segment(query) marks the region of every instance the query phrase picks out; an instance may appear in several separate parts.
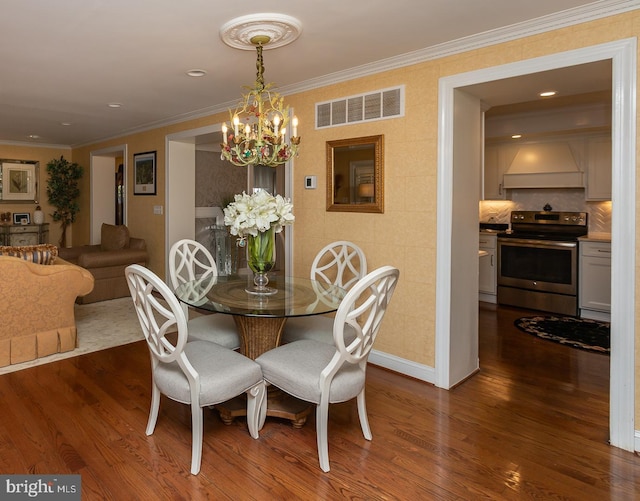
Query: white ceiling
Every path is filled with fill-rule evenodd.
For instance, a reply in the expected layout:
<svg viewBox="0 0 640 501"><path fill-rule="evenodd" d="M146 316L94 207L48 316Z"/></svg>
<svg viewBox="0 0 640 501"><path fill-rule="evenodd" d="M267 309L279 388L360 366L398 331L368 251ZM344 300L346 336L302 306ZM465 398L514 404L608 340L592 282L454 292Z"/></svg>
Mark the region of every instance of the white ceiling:
<svg viewBox="0 0 640 501"><path fill-rule="evenodd" d="M479 0L263 0L257 8L249 2L224 2L200 0L3 0L0 21L0 140L4 142L33 142L46 144L79 145L224 109L238 101L243 86L255 81L255 52L229 48L219 37L219 28L234 17L263 12L274 12L291 15L302 22L302 34L292 45L264 52L265 80L289 91L319 82L335 73L428 49L447 43L554 14L544 22L583 16L596 11L639 8L639 0L539 0L533 1ZM512 99L504 89L483 89L489 99ZM186 76L188 69L204 69L208 75L199 79ZM567 73L562 78L565 83L586 81L582 76L572 80ZM122 108L111 109L107 103L122 103ZM523 82L515 87L523 90Z"/></svg>
<svg viewBox="0 0 640 501"><path fill-rule="evenodd" d="M488 108L508 104L531 102L539 99L538 93L545 91L555 91L557 98L612 90L612 72L610 59L591 63L572 66L479 84L467 87L465 90L481 98Z"/></svg>

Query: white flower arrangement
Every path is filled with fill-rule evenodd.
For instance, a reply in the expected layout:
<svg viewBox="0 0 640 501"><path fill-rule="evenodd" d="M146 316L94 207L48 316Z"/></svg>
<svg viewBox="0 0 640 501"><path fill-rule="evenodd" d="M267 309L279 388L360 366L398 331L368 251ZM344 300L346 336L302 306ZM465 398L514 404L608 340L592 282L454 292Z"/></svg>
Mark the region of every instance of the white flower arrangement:
<svg viewBox="0 0 640 501"><path fill-rule="evenodd" d="M273 196L265 190L259 190L250 195L244 193L235 195L234 201L224 208L224 224L230 227L230 233L237 236L243 241L247 235L256 236L260 233L265 232L273 226L275 233L281 232L284 226L292 224L295 218L292 212L293 206L290 200L279 195Z"/></svg>

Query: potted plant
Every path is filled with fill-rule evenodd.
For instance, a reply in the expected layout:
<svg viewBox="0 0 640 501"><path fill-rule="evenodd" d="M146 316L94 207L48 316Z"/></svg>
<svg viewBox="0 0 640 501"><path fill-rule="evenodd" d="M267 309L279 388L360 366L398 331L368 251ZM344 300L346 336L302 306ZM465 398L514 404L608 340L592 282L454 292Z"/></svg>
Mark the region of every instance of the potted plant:
<svg viewBox="0 0 640 501"><path fill-rule="evenodd" d="M50 203L55 209L52 215L53 221L60 221L62 233L58 245L61 247L66 247L66 232L68 225L75 221L75 217L80 208L78 201L80 191L77 183L83 174L83 168L76 163L72 163L65 159L62 155L59 159L53 159L47 165L47 171L48 175L47 184L47 195Z"/></svg>

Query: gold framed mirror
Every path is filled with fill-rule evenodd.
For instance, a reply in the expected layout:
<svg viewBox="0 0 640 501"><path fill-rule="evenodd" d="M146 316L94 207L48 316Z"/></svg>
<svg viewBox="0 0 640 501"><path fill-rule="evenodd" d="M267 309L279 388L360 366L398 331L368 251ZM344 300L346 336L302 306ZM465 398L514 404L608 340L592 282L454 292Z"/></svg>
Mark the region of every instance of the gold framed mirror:
<svg viewBox="0 0 640 501"><path fill-rule="evenodd" d="M327 211L335 211L375 213L384 213L384 184L383 135L370 136L332 141L327 141L326 146L327 178Z"/></svg>

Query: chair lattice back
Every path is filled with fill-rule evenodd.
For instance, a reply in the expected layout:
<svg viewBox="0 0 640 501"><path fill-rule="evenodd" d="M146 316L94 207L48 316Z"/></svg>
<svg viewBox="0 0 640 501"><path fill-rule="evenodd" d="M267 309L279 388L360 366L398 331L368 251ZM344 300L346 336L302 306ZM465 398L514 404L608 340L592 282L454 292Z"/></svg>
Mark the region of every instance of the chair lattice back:
<svg viewBox="0 0 640 501"><path fill-rule="evenodd" d="M363 251L354 243L346 241L336 241L326 246L318 252L311 266L310 279L346 289L348 289L367 273L366 258ZM314 287L319 299L307 309L312 312L319 300L331 306L335 306L336 299L330 288L314 283Z"/></svg>
<svg viewBox="0 0 640 501"><path fill-rule="evenodd" d="M321 379L330 384L331 379L344 363L360 364L363 370L376 338L382 321L398 281L399 275L399 270L391 266L384 266L368 274L352 287L343 300L335 316L333 333L336 350L336 355L323 371ZM345 328L348 324L350 328L347 337L349 341L345 341Z"/></svg>
<svg viewBox="0 0 640 501"><path fill-rule="evenodd" d="M217 276L217 267L214 259L210 252L201 244L196 241L188 239L183 239L173 244L170 250L169 259L169 267L171 283L174 289L182 284L196 280L205 281Z"/></svg>
<svg viewBox="0 0 640 501"><path fill-rule="evenodd" d="M130 265L124 271L134 304L136 312L155 365L159 362L168 363L175 361L184 369L192 371L185 367L185 363L190 366L182 353L187 340L187 321L184 313L177 299L169 287L152 272L146 268L139 265ZM168 338L167 334L177 332L177 334Z"/></svg>
<svg viewBox="0 0 640 501"><path fill-rule="evenodd" d="M318 252L312 264L311 268L310 279L315 280L324 281L348 290L360 279L367 273L367 265L366 258L362 249L352 242L346 241L336 241L326 246Z"/></svg>
<svg viewBox="0 0 640 501"><path fill-rule="evenodd" d="M196 241L188 239L182 239L171 246L169 257L169 270L171 283L174 290L184 284L189 284L190 291L183 290L181 297L193 304L199 301L206 302L205 295L215 282L214 278L218 276L217 266L213 257L206 247ZM183 309L186 313L187 309L183 304Z"/></svg>

